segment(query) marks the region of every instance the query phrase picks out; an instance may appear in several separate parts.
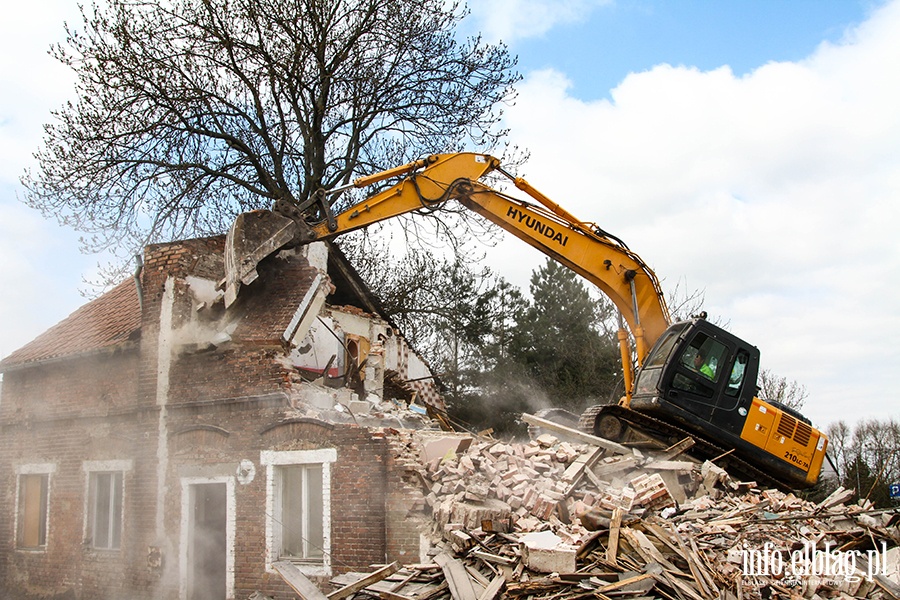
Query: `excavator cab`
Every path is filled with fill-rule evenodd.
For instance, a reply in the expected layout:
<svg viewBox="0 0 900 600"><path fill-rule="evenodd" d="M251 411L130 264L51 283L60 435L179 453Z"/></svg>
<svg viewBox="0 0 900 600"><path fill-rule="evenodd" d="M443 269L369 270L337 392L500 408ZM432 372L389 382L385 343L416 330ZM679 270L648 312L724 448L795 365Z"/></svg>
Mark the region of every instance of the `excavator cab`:
<svg viewBox="0 0 900 600"><path fill-rule="evenodd" d="M709 428L709 423L739 436L756 391L755 387L759 365L759 353L758 349L702 318L698 317L671 325L653 347L637 377L631 408L650 414L661 413L691 428Z"/></svg>

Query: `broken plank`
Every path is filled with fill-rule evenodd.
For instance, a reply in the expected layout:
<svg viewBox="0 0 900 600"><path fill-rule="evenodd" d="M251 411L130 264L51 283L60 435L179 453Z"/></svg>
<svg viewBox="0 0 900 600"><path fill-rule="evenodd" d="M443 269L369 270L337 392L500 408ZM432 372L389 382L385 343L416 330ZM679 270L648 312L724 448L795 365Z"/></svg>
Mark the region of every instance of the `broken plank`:
<svg viewBox="0 0 900 600"><path fill-rule="evenodd" d="M531 425L542 427L571 438L579 442L598 446L612 452L629 455L633 453L631 449L615 442L579 431L527 413L523 413L522 420Z"/></svg>
<svg viewBox="0 0 900 600"><path fill-rule="evenodd" d="M689 563L693 574L695 565L703 580L701 583L701 588L705 588L711 591L712 595L719 596L719 590L714 581L712 574L710 573L694 538L692 537L688 539L691 545L691 550Z"/></svg>
<svg viewBox="0 0 900 600"><path fill-rule="evenodd" d="M423 594L417 595L417 600L430 600L439 596L443 594L449 587L448 581L442 581L432 590Z"/></svg>
<svg viewBox="0 0 900 600"><path fill-rule="evenodd" d="M382 580L401 569L399 563L396 561L386 566L381 568L374 572L351 584L345 586L327 595L328 600L341 600L367 587L372 584Z"/></svg>
<svg viewBox="0 0 900 600"><path fill-rule="evenodd" d="M399 593L391 591L383 591L379 593L379 598L383 600L414 600L412 597L403 595Z"/></svg>
<svg viewBox="0 0 900 600"><path fill-rule="evenodd" d="M407 576L403 578L400 582L396 583L390 590L390 592L394 593L398 592L408 583L412 580L421 575L421 571L415 570L411 570Z"/></svg>
<svg viewBox="0 0 900 600"><path fill-rule="evenodd" d="M476 569L473 567L465 564L465 568L473 582L477 582L481 587L486 587L489 585L490 581Z"/></svg>
<svg viewBox="0 0 900 600"><path fill-rule="evenodd" d="M677 574L683 574L680 570L661 554L659 550L646 536L642 531L636 529L624 528L621 532L622 536L626 538L632 548L649 564L654 562L666 569Z"/></svg>
<svg viewBox="0 0 900 600"><path fill-rule="evenodd" d="M663 460L670 460L680 455L695 445L695 441L692 437L687 437L671 446L664 451L663 452L660 458Z"/></svg>
<svg viewBox="0 0 900 600"><path fill-rule="evenodd" d="M468 554L491 563L509 566L513 566L518 562L517 558L504 557L479 550L473 550Z"/></svg>
<svg viewBox="0 0 900 600"><path fill-rule="evenodd" d="M691 585L675 576L664 571L654 575L658 582L675 590L676 592L680 592L682 597L686 596L695 600L708 600L708 598L703 596Z"/></svg>
<svg viewBox="0 0 900 600"><path fill-rule="evenodd" d="M596 589L595 592L601 593L616 590L643 580L656 577L654 573L645 573L638 575L605 585Z"/></svg>
<svg viewBox="0 0 900 600"><path fill-rule="evenodd" d="M329 597L322 593L299 569L296 565L287 561L277 561L272 566L284 581L299 595L302 600L328 600Z"/></svg>
<svg viewBox="0 0 900 600"><path fill-rule="evenodd" d="M451 595L454 600L478 600L473 584L463 564L444 551L435 557L435 562L441 567L447 581Z"/></svg>
<svg viewBox="0 0 900 600"><path fill-rule="evenodd" d="M613 510L606 556L607 562L613 565L617 565L617 557L619 534L624 510L618 507Z"/></svg>
<svg viewBox="0 0 900 600"><path fill-rule="evenodd" d="M494 577L481 595L477 600L493 600L500 591L506 582L504 575L499 575Z"/></svg>

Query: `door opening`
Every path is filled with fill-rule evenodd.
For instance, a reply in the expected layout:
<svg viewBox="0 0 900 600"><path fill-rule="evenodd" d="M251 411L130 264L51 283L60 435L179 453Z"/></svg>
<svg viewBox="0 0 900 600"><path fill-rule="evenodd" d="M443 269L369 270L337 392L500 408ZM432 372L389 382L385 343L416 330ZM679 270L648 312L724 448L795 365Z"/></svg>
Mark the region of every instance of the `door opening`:
<svg viewBox="0 0 900 600"><path fill-rule="evenodd" d="M224 600L226 596L227 526L227 487L225 483L190 484L190 518L188 548L188 600Z"/></svg>

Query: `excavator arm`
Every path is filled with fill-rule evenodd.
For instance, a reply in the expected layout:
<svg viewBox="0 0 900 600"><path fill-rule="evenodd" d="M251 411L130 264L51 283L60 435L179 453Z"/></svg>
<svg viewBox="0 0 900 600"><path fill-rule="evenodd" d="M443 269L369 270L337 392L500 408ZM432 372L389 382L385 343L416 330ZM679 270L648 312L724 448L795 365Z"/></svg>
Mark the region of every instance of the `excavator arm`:
<svg viewBox="0 0 900 600"><path fill-rule="evenodd" d="M293 238L305 241L333 239L345 233L421 209L437 207L448 201L455 200L579 274L595 285L612 300L627 323L635 340L635 354L640 365L652 346L670 324L669 313L658 281L652 270L620 241L592 224L580 221L535 189L524 179L512 176L501 168L499 160L491 156L473 153L436 154L419 161L359 179L344 188L321 193L325 195L336 195L350 187L362 188L399 176L398 182L372 195L339 213L312 223L292 217L296 228L304 230ZM484 184L481 179L493 172L499 173L541 204L537 205L511 197ZM627 393L632 388L631 352L625 331L619 331ZM261 259L258 253L234 251L232 262L254 265ZM275 217L279 221L272 228L280 241L291 238L285 233L287 220ZM267 239L258 245L266 251L279 244ZM233 227L230 248L236 235Z"/></svg>

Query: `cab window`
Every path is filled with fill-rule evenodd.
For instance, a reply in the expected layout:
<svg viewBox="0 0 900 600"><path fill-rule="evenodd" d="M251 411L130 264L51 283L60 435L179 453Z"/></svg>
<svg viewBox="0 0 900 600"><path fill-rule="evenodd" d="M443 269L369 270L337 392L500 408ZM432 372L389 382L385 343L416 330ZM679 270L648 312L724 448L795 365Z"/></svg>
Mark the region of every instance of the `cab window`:
<svg viewBox="0 0 900 600"><path fill-rule="evenodd" d="M719 377L720 366L724 364L727 351L726 346L702 333L698 333L690 345L685 348L680 359L680 364L709 381L716 382Z"/></svg>
<svg viewBox="0 0 900 600"><path fill-rule="evenodd" d="M744 380L746 369L749 359L749 352L742 350L738 352L735 362L730 373L725 393L729 396L733 397L738 395L741 389Z"/></svg>
<svg viewBox="0 0 900 600"><path fill-rule="evenodd" d="M675 329L674 327L666 331L663 337L658 343L646 361L645 367L649 368L654 367L660 367L664 365L669 355L681 332L681 329Z"/></svg>

